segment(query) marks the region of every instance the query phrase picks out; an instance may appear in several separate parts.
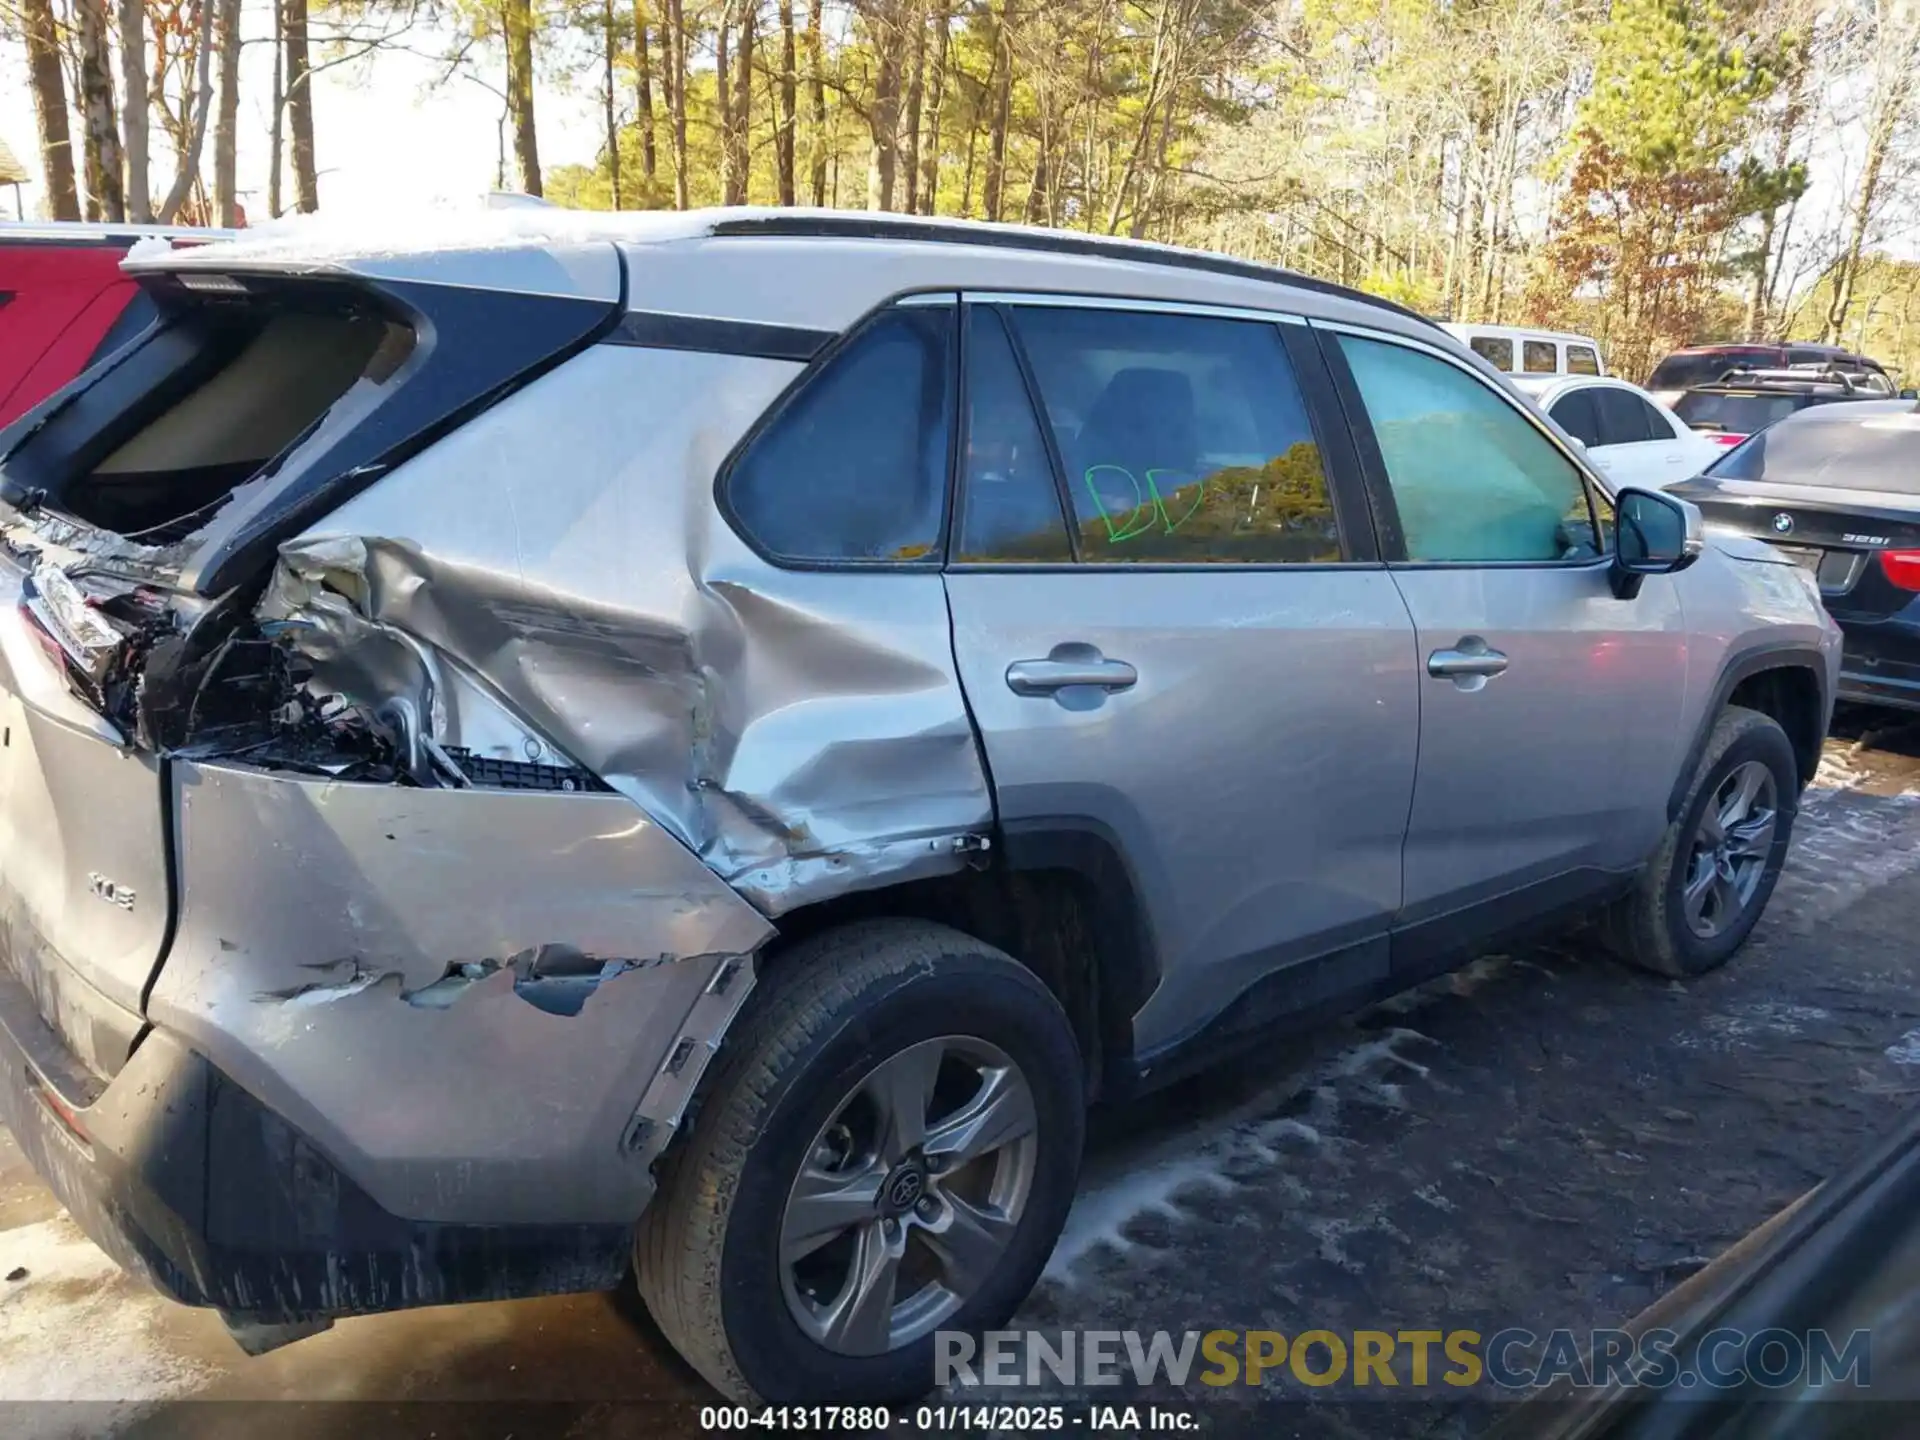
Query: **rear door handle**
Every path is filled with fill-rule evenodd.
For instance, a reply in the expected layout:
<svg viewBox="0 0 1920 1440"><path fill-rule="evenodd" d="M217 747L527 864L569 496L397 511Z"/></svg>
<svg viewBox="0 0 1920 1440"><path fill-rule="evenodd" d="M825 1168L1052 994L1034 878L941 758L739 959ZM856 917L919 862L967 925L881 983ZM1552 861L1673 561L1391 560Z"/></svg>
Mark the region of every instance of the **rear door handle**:
<svg viewBox="0 0 1920 1440"><path fill-rule="evenodd" d="M1007 685L1014 693L1025 696L1047 696L1069 687L1089 686L1108 691L1126 690L1139 679L1135 667L1123 661L1106 659L1090 646L1060 646L1049 658L1020 660L1009 664L1005 676ZM1062 651L1083 653L1063 656Z"/></svg>
<svg viewBox="0 0 1920 1440"><path fill-rule="evenodd" d="M1466 636L1454 648L1437 650L1429 654L1426 671L1434 678L1452 679L1461 689L1479 689L1490 679L1507 670L1509 659L1505 654L1490 647L1479 636Z"/></svg>

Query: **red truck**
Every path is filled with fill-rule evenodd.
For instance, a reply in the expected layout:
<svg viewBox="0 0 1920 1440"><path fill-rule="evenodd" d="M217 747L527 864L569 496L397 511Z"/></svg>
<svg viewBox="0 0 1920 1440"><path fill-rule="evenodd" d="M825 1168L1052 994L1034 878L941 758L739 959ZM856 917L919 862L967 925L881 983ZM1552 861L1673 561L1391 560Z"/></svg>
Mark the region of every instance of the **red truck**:
<svg viewBox="0 0 1920 1440"><path fill-rule="evenodd" d="M120 270L120 261L138 240L160 238L178 246L229 238L230 231L122 225L0 223L0 427L6 426L137 333L154 317L151 302Z"/></svg>

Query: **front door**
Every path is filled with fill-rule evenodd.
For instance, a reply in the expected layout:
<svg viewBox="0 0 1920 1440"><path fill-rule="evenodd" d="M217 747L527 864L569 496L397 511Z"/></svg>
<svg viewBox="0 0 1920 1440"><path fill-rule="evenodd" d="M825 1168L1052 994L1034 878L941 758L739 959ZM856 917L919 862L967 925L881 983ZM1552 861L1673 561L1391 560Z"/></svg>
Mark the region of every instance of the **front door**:
<svg viewBox="0 0 1920 1440"><path fill-rule="evenodd" d="M1328 382L1305 325L1054 298L1010 297L968 306L967 438L947 579L959 673L985 747L1003 826L1011 834L1056 828L1105 837L1141 895L1162 978L1135 1020L1135 1045L1144 1056L1190 1038L1244 997L1281 1013L1387 977L1386 927L1400 904L1401 849L1414 775L1418 694L1412 626L1390 574L1368 555L1363 496L1329 482L1325 424L1309 417L1295 355Z"/></svg>
<svg viewBox="0 0 1920 1440"><path fill-rule="evenodd" d="M1420 970L1483 938L1606 890L1650 853L1665 823L1686 673L1686 635L1674 580L1650 577L1630 601L1611 593L1599 499L1567 452L1517 404L1440 351L1383 336L1342 333L1326 337L1349 370L1361 443L1393 575L1415 624L1420 665L1421 755L1405 850L1404 905L1395 950L1396 969Z"/></svg>

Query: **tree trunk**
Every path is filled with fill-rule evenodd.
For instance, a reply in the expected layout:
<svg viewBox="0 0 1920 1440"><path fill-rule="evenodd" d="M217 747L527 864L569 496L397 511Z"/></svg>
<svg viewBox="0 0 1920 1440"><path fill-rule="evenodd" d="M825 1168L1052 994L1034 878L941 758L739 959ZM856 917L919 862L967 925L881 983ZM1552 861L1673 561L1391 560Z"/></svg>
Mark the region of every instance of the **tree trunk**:
<svg viewBox="0 0 1920 1440"><path fill-rule="evenodd" d="M637 77L637 117L641 133L643 175L649 182L655 178L657 171L656 135L653 107L651 64L647 0L636 0L634 11L635 29L635 50Z"/></svg>
<svg viewBox="0 0 1920 1440"><path fill-rule="evenodd" d="M740 0L742 11L733 66L733 97L723 108L723 204L742 205L748 201L750 176L751 90L758 0Z"/></svg>
<svg viewBox="0 0 1920 1440"><path fill-rule="evenodd" d="M72 153L65 84L53 11L49 0L22 0L21 14L27 42L30 82L34 100L47 197L45 208L49 220L77 221L81 218Z"/></svg>
<svg viewBox="0 0 1920 1440"><path fill-rule="evenodd" d="M945 95L945 73L947 68L951 20L951 0L937 0L934 15L934 49L929 87L926 99L926 136L920 144L921 174L919 189L921 214L933 215L938 213L938 185L940 174L942 109Z"/></svg>
<svg viewBox="0 0 1920 1440"><path fill-rule="evenodd" d="M604 120L609 160L612 206L616 211L623 208L618 131L615 104L614 64L618 46L618 40L612 0L603 0L604 94Z"/></svg>
<svg viewBox="0 0 1920 1440"><path fill-rule="evenodd" d="M270 110L268 193L268 212L270 217L277 218L282 214L282 191L285 99L283 66L285 53L284 46L283 0L273 0L273 57L271 83Z"/></svg>
<svg viewBox="0 0 1920 1440"><path fill-rule="evenodd" d="M242 0L219 0L217 43L220 60L220 91L214 139L214 200L216 224L230 228L238 224L237 187L237 135L240 75Z"/></svg>
<svg viewBox="0 0 1920 1440"><path fill-rule="evenodd" d="M776 143L776 159L778 204L789 207L796 205L796 184L797 66L795 24L793 0L778 0L778 17L781 33L781 46Z"/></svg>
<svg viewBox="0 0 1920 1440"><path fill-rule="evenodd" d="M998 63L993 81L988 152L983 199L985 218L990 221L1000 220L1005 183L1006 157L1012 86L1012 33L1015 20L1014 0L1003 0L1002 9L995 28L995 53Z"/></svg>
<svg viewBox="0 0 1920 1440"><path fill-rule="evenodd" d="M143 0L117 0L117 15L120 33L123 146L126 166L126 204L128 221L143 223L152 221L149 170L148 115L149 109L145 41L145 13Z"/></svg>
<svg viewBox="0 0 1920 1440"><path fill-rule="evenodd" d="M108 30L105 0L75 0L74 9L79 50L78 75L85 144L89 215L112 222L125 221L125 205L121 155L107 34Z"/></svg>
<svg viewBox="0 0 1920 1440"><path fill-rule="evenodd" d="M825 56L822 32L822 0L809 0L807 43L810 73L809 84L810 116L811 120L809 142L811 200L815 207L826 206L828 191L828 153L826 129Z"/></svg>
<svg viewBox="0 0 1920 1440"><path fill-rule="evenodd" d="M671 141L675 176L675 201L677 209L684 210L690 207L689 182L687 171L687 117L686 96L687 74L687 38L683 0L667 0L667 48L669 52L667 68L671 89L669 105Z"/></svg>
<svg viewBox="0 0 1920 1440"><path fill-rule="evenodd" d="M925 96L926 40L926 16L918 0L909 0L909 20L913 27L912 66L908 87L904 127L905 211L910 214L920 214L919 194L920 184L920 140L922 109Z"/></svg>
<svg viewBox="0 0 1920 1440"><path fill-rule="evenodd" d="M1920 28L1908 31L1902 18L1883 23L1883 32L1878 38L1882 51L1870 113L1866 154L1860 184L1852 210L1848 244L1837 270L1824 332L1828 344L1840 344L1857 281L1867 237L1873 225L1883 173L1895 139L1904 122L1915 85L1914 64L1920 61Z"/></svg>
<svg viewBox="0 0 1920 1440"><path fill-rule="evenodd" d="M733 0L725 0L719 15L715 39L716 68L715 73L715 101L718 117L719 160L722 204L727 203L735 183L735 151L732 119L733 95L731 53L731 15Z"/></svg>
<svg viewBox="0 0 1920 1440"><path fill-rule="evenodd" d="M313 213L318 208L314 128L308 44L308 0L281 0L283 11L284 48L286 55L286 102L293 160L295 207L300 213Z"/></svg>
<svg viewBox="0 0 1920 1440"><path fill-rule="evenodd" d="M538 152L533 65L533 20L531 0L502 0L502 16L506 53L506 91L513 133L513 148L521 191L531 197L543 196L542 176Z"/></svg>
<svg viewBox="0 0 1920 1440"><path fill-rule="evenodd" d="M186 140L173 183L156 217L161 224L174 224L199 179L199 168L214 95L212 64L214 45L214 22L217 0L198 0L194 95L187 116Z"/></svg>
<svg viewBox="0 0 1920 1440"><path fill-rule="evenodd" d="M869 104L869 159L866 209L885 212L894 208L894 190L899 156L901 83L904 37L901 20L902 0L872 0L861 8L869 21L875 53L875 70L872 95Z"/></svg>

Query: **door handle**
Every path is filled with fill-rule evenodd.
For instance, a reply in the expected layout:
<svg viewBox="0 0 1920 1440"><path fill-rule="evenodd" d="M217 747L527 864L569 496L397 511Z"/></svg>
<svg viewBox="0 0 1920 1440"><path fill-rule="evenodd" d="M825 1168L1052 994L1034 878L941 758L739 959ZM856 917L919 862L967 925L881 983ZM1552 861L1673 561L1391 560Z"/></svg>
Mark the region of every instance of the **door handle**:
<svg viewBox="0 0 1920 1440"><path fill-rule="evenodd" d="M1507 669L1509 661L1505 654L1489 647L1479 636L1466 636L1454 648L1437 650L1428 655L1427 673L1434 678L1451 679L1460 689L1475 690L1483 687L1489 679L1499 675Z"/></svg>
<svg viewBox="0 0 1920 1440"><path fill-rule="evenodd" d="M1088 686L1107 691L1124 690L1133 686L1139 679L1135 667L1123 661L1106 659L1091 646L1059 646L1048 658L1019 660L1009 664L1005 676L1007 685L1014 693L1025 696L1047 696L1069 687Z"/></svg>

